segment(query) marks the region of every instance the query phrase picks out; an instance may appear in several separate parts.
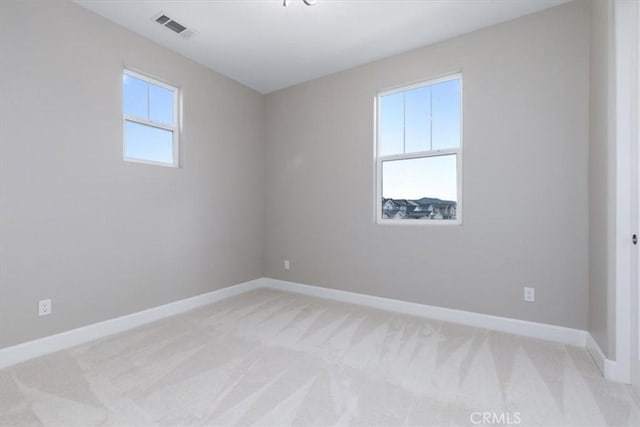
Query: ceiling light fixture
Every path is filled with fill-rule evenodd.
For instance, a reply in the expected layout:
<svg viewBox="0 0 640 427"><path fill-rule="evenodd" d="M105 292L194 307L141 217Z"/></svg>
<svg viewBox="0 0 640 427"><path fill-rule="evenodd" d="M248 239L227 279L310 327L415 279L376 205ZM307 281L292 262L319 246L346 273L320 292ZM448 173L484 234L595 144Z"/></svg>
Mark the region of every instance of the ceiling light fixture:
<svg viewBox="0 0 640 427"><path fill-rule="evenodd" d="M301 0L308 6L312 6L316 4L317 2L317 0ZM290 0L283 0L283 6L286 7L287 7Z"/></svg>

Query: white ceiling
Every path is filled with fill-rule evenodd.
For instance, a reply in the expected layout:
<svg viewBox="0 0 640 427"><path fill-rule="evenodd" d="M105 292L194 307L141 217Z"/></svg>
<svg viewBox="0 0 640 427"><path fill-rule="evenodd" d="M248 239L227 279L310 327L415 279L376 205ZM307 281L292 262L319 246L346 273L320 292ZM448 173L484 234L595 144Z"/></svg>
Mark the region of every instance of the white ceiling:
<svg viewBox="0 0 640 427"><path fill-rule="evenodd" d="M111 0L76 0L78 4L119 24L262 93L266 93L489 26L566 2L568 0L318 0L316 6L306 6L302 0L289 0L289 6L284 8L282 0L186 0L179 1L147 0L115 1ZM198 33L190 39L186 39L154 22L152 18L161 12Z"/></svg>

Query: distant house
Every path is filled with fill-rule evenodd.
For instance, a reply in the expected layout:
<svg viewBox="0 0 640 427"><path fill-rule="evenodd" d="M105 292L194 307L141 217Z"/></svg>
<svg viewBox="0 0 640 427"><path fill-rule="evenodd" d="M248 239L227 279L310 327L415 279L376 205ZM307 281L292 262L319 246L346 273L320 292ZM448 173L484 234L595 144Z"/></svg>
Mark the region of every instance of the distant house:
<svg viewBox="0 0 640 427"><path fill-rule="evenodd" d="M395 219L404 219L408 216L407 215L406 211L400 210L398 211L397 211L393 217Z"/></svg>
<svg viewBox="0 0 640 427"><path fill-rule="evenodd" d="M416 209L415 207L414 212L425 212L427 211L427 207L423 205L417 203L417 202L413 202L417 204Z"/></svg>
<svg viewBox="0 0 640 427"><path fill-rule="evenodd" d="M456 218L457 206L457 202L432 198L424 197L420 199L401 199L383 198L382 203L382 217L385 219L414 219L451 220Z"/></svg>
<svg viewBox="0 0 640 427"><path fill-rule="evenodd" d="M414 207L406 200L400 200L396 202L398 202L400 210L406 212L410 212Z"/></svg>
<svg viewBox="0 0 640 427"><path fill-rule="evenodd" d="M387 219L391 219L395 217L395 216L399 211L399 207L393 199L383 199L383 218Z"/></svg>
<svg viewBox="0 0 640 427"><path fill-rule="evenodd" d="M383 199L383 211L392 211L397 210L397 206L395 203L393 199Z"/></svg>

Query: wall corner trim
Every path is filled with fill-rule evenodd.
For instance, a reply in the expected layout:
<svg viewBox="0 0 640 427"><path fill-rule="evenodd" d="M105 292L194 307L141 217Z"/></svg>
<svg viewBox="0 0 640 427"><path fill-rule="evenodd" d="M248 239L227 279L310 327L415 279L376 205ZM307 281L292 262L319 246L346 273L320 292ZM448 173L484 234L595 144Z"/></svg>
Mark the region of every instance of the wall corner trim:
<svg viewBox="0 0 640 427"><path fill-rule="evenodd" d="M103 321L45 337L0 349L0 369L31 359L79 345L84 343L131 329L165 318L178 314L262 287L264 279L261 278L234 285L209 292L119 317Z"/></svg>
<svg viewBox="0 0 640 427"><path fill-rule="evenodd" d="M591 334L592 333L587 333L586 342L586 348L588 352L599 369L604 376L606 369L605 365L607 361L605 356L600 347Z"/></svg>
<svg viewBox="0 0 640 427"><path fill-rule="evenodd" d="M630 382L630 377L626 374L614 360L607 359L600 347L591 334L587 332L586 335L586 349L601 372L606 379L617 382L629 384Z"/></svg>

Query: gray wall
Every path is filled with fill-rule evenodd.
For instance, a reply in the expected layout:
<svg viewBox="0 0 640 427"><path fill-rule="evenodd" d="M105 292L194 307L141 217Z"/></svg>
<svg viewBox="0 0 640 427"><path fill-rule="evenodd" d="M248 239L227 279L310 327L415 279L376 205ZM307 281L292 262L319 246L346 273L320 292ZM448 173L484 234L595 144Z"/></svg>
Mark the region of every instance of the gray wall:
<svg viewBox="0 0 640 427"><path fill-rule="evenodd" d="M615 241L615 109L613 23L613 0L591 0L590 5L590 72L589 147L590 151L589 164L589 315L588 330L608 358L615 359Z"/></svg>
<svg viewBox="0 0 640 427"><path fill-rule="evenodd" d="M262 272L264 190L264 101L261 95L127 31L75 5L64 2L1 2L0 7L1 96L0 113L1 197L0 348L260 277ZM121 76L123 64L183 88L184 125L182 136L182 168L176 169L128 163L122 161ZM52 298L53 315L37 318L37 300Z"/></svg>
<svg viewBox="0 0 640 427"><path fill-rule="evenodd" d="M577 2L271 94L264 97L70 3L0 2L0 347L4 347L264 276L430 304L586 329L588 273L592 289L600 290L602 271L587 267L588 252L600 261L599 247L588 244L587 228L602 230L602 218L588 223L588 212L603 212L599 202L587 203L588 183L599 182L596 175L587 178L588 138L601 131L588 128L588 89L588 13L586 2ZM374 225L373 99L377 90L461 69L464 75L464 225L441 228ZM182 168L174 169L122 162L121 67L137 69L183 88ZM606 342L606 305L588 319L591 330ZM53 299L53 315L37 318L36 302L44 297ZM523 286L535 286L537 301L533 305L522 301ZM282 270L283 259L291 259L291 272Z"/></svg>
<svg viewBox="0 0 640 427"><path fill-rule="evenodd" d="M267 95L266 100L267 147L267 197L265 273L269 277L428 304L585 329L587 325L588 289L588 2L574 2L484 30ZM373 99L378 90L462 69L464 78L464 177L463 184L464 222L463 226L395 226L374 224ZM523 286L536 287L536 303L523 303ZM291 259L291 271L283 271L283 259Z"/></svg>

